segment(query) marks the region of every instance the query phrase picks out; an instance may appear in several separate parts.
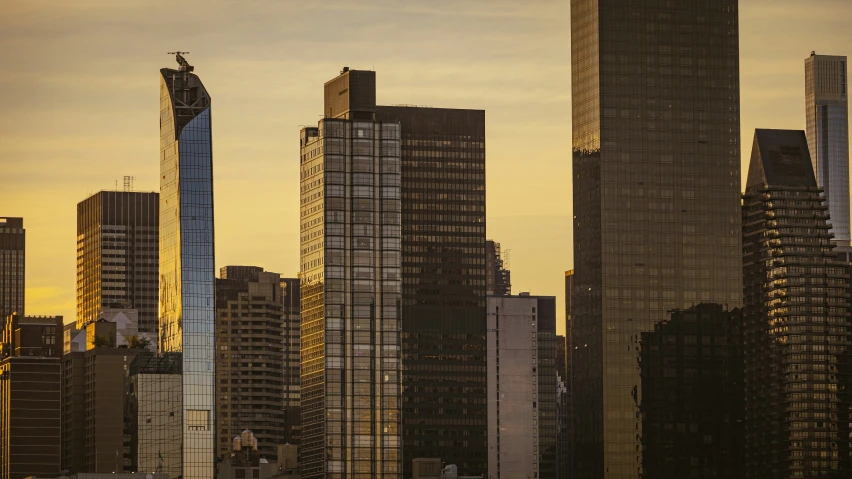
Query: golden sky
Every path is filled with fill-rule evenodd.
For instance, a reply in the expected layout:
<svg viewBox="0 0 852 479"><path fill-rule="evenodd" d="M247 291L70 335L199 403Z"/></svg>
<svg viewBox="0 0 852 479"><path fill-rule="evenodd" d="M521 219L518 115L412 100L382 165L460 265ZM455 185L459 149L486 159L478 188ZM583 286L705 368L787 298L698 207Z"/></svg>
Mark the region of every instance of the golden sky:
<svg viewBox="0 0 852 479"><path fill-rule="evenodd" d="M300 125L315 124L322 113L322 84L344 67L377 70L378 103L485 109L487 126L487 234L511 251L513 291L556 296L562 312L564 270L572 268L570 0L406 0L244 1L78 0L71 1L1 0L0 13L0 216L23 216L27 230L26 313L59 314L72 321L75 313L76 204L94 192L121 186L123 175L135 176L136 191L158 190L158 69L176 65L167 51L184 50L212 97L217 267L230 264L255 265L293 277L298 269L298 137ZM743 158L748 158L754 127L804 129L804 60L813 49L819 53L852 56L852 0L740 0L742 130Z"/></svg>

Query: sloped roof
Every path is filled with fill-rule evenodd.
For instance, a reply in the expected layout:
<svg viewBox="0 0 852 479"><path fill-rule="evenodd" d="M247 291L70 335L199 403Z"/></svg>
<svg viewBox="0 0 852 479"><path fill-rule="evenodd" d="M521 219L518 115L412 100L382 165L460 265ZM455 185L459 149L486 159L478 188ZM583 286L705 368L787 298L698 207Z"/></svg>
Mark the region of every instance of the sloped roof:
<svg viewBox="0 0 852 479"><path fill-rule="evenodd" d="M800 130L786 130L756 129L749 167L746 188L764 185L773 186L789 186L812 187L817 186L804 131Z"/></svg>

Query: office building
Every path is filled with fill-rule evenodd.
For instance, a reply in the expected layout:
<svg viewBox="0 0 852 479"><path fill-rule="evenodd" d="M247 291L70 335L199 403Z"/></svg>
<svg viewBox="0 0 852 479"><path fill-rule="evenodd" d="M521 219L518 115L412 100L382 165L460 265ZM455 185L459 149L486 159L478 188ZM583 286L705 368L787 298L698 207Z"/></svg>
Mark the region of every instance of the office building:
<svg viewBox="0 0 852 479"><path fill-rule="evenodd" d="M136 355L148 350L123 347L115 347L113 338L108 346L97 347L84 351L65 354L62 359L62 468L73 473L110 473L133 472L131 444L125 440L125 400L129 369ZM89 328L93 327L95 323L90 323Z"/></svg>
<svg viewBox="0 0 852 479"><path fill-rule="evenodd" d="M179 419L182 413L183 390L182 359L180 353L162 353L158 355L148 352L143 352L136 355L130 365L127 382L127 393L125 399L125 433L129 447L129 468L133 471L138 471L167 474L168 479L176 479L181 475L183 462L182 443L184 436L182 432L183 424Z"/></svg>
<svg viewBox="0 0 852 479"><path fill-rule="evenodd" d="M400 365L399 350L401 286L400 277L400 122L377 122L375 108L375 72L343 70L340 75L325 84L325 118L316 126L301 129L300 147L301 349L302 368L301 383L301 473L304 478L352 479L359 478L401 478L400 399Z"/></svg>
<svg viewBox="0 0 852 479"><path fill-rule="evenodd" d="M529 477L556 478L558 473L557 448L557 394L555 297L531 296L526 292L516 296L489 296L487 313L488 333L487 353L488 357L488 474L495 479L509 479Z"/></svg>
<svg viewBox="0 0 852 479"><path fill-rule="evenodd" d="M379 121L399 122L401 128L402 282L402 396L404 477L412 476L411 461L415 458L441 458L444 463L456 465L461 475L487 474L485 315L486 300L485 207L485 111L478 110L392 106L377 106Z"/></svg>
<svg viewBox="0 0 852 479"><path fill-rule="evenodd" d="M743 473L743 372L741 310L728 311L718 304L700 304L686 310L673 310L669 321L656 324L654 331L641 333L639 372L642 378L642 390L637 392L642 418L642 449L645 478L703 477L708 478L742 478Z"/></svg>
<svg viewBox="0 0 852 479"><path fill-rule="evenodd" d="M511 295L511 276L502 251L500 243L491 240L487 240L485 249L486 255L486 291L488 295ZM508 250L505 254L508 255Z"/></svg>
<svg viewBox="0 0 852 479"><path fill-rule="evenodd" d="M77 204L77 304L76 327L82 330L85 323L101 319L106 308L135 309L138 313L138 326L140 331L156 334L158 321L159 246L158 242L159 214L159 194L127 191L101 191Z"/></svg>
<svg viewBox="0 0 852 479"><path fill-rule="evenodd" d="M24 316L25 268L25 230L23 226L23 218L13 217L0 217L0 322L5 323L7 317L14 313Z"/></svg>
<svg viewBox="0 0 852 479"><path fill-rule="evenodd" d="M7 479L21 479L33 475L51 476L60 472L61 400L61 346L60 337L63 321L62 316L25 316L13 314L5 318L5 325L0 338L0 420L0 477Z"/></svg>
<svg viewBox="0 0 852 479"><path fill-rule="evenodd" d="M822 191L815 178L805 134L801 131L758 129L755 134L743 204L744 335L745 403L745 476L753 478L800 477L844 477L852 475L850 464L850 380L852 376L852 322L850 318L849 267L836 259L829 229L829 216Z"/></svg>
<svg viewBox="0 0 852 479"><path fill-rule="evenodd" d="M805 61L806 133L811 161L818 186L823 189L831 221L831 230L834 235L833 241L842 246L850 246L849 167L848 99L847 84L847 56L838 56L818 55L813 52Z"/></svg>
<svg viewBox="0 0 852 479"><path fill-rule="evenodd" d="M668 311L707 302L739 307L742 301L740 215L739 79L738 0L687 2L571 0L574 255L574 312L572 320L572 392L574 408L576 478L636 479L643 476L642 423L635 391L643 389L637 364L641 332L653 331L656 324L669 318Z"/></svg>
<svg viewBox="0 0 852 479"><path fill-rule="evenodd" d="M300 445L301 431L301 411L300 407L301 353L300 347L301 327L301 307L300 282L299 278L282 278L280 283L283 309L282 318L284 323L283 338L284 351L283 356L284 364L283 368L284 374L283 380L284 394L285 431L284 442L293 445ZM280 456L279 464L283 463Z"/></svg>
<svg viewBox="0 0 852 479"><path fill-rule="evenodd" d="M213 476L215 455L213 421L215 391L213 383L215 371L214 344L214 232L210 97L194 70L181 55L177 54L179 69L161 69L160 88L160 150L160 281L159 352L180 353L182 365L182 413L175 416L177 421L183 421L181 447L182 479L206 479Z"/></svg>
<svg viewBox="0 0 852 479"><path fill-rule="evenodd" d="M257 454L268 460L276 460L276 445L286 442L284 363L284 336L283 301L279 274L265 271L258 267L253 269L253 274L241 275L232 273L230 265L220 269L220 279L216 280L216 358L217 419L216 432L217 456L225 459L232 450L231 440L245 430L252 430L261 447Z"/></svg>

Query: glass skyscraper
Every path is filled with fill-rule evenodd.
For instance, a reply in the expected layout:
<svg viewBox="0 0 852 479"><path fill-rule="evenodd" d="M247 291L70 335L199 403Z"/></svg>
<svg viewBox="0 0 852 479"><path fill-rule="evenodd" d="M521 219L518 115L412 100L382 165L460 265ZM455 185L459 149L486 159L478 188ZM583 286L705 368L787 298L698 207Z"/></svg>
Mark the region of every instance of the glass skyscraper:
<svg viewBox="0 0 852 479"><path fill-rule="evenodd" d="M830 236L826 202L815 178L804 132L787 130L756 130L743 203L743 259L745 290L744 301L745 477L759 479L810 477L852 477L852 463L850 453L850 380L852 376L852 323L850 319L849 265L836 259Z"/></svg>
<svg viewBox="0 0 852 479"><path fill-rule="evenodd" d="M400 311L401 305L400 254L400 123L376 121L375 92L375 72L343 70L340 75L325 84L325 117L318 126L301 129L300 193L301 299L301 408L302 412L301 477L337 479L401 478L400 383Z"/></svg>
<svg viewBox="0 0 852 479"><path fill-rule="evenodd" d="M214 477L214 316L214 237L210 97L192 67L178 54L179 69L161 69L160 90L161 113L160 122L161 141L160 168L160 283L159 350L163 353L181 353L182 387L182 418L175 418L182 421L182 479L208 479Z"/></svg>
<svg viewBox="0 0 852 479"><path fill-rule="evenodd" d="M657 0L571 0L574 251L575 266L572 329L572 393L574 402L576 478L636 479L643 476L642 384L639 367L641 335L670 317L670 310L687 309L697 303L718 303L734 309L742 304L740 192L738 0L698 0L686 2L665 2Z"/></svg>
<svg viewBox="0 0 852 479"><path fill-rule="evenodd" d="M15 217L0 217L0 325L5 326L6 318L13 313L17 313L23 317L24 313L25 271L25 230L23 224L23 218Z"/></svg>
<svg viewBox="0 0 852 479"><path fill-rule="evenodd" d="M810 156L817 183L824 191L831 219L831 230L834 234L834 240L838 245L849 246L850 238L848 104L846 56L837 56L817 55L813 53L805 60L806 130Z"/></svg>

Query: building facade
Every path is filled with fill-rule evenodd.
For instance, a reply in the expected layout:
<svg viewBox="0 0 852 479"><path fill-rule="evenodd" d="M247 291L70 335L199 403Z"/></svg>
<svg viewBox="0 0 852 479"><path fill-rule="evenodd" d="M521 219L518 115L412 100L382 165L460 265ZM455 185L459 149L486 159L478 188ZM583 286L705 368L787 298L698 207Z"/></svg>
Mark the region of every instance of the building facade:
<svg viewBox="0 0 852 479"><path fill-rule="evenodd" d="M743 205L744 332L745 404L745 474L749 478L804 477L845 477L852 474L849 437L852 400L848 393L852 376L852 324L850 318L850 280L848 264L836 260L825 199L815 177L805 133L791 130L756 130Z"/></svg>
<svg viewBox="0 0 852 479"><path fill-rule="evenodd" d="M125 398L129 369L136 355L148 350L111 347L100 347L82 352L75 352L62 356L62 468L74 473L110 473L133 472L131 458L132 454L130 441L125 441Z"/></svg>
<svg viewBox="0 0 852 479"><path fill-rule="evenodd" d="M138 325L140 331L156 334L158 321L159 265L159 194L124 191L101 191L77 204L77 304L76 327L81 330L87 322L97 320L103 316L105 308L135 309L138 313Z"/></svg>
<svg viewBox="0 0 852 479"><path fill-rule="evenodd" d="M641 333L640 373L642 378L641 402L643 441L642 447L645 478L662 479L686 477L717 478L743 478L743 472L743 371L741 310L727 311L719 304L700 304L689 309L672 311L670 321L655 324L655 331Z"/></svg>
<svg viewBox="0 0 852 479"><path fill-rule="evenodd" d="M823 189L831 220L831 230L838 245L850 246L849 167L848 100L847 83L847 56L838 56L818 55L813 52L805 61L806 133L811 161L818 185Z"/></svg>
<svg viewBox="0 0 852 479"><path fill-rule="evenodd" d="M125 400L125 435L128 439L130 455L130 470L166 474L169 479L175 479L182 475L183 462L182 443L184 439L184 425L179 419L183 411L183 357L178 353L166 353L156 354L142 352L136 356L130 365Z"/></svg>
<svg viewBox="0 0 852 479"><path fill-rule="evenodd" d="M286 442L284 337L283 300L279 274L256 268L253 275L230 274L232 266L221 267L220 278L242 278L240 279L216 279L216 341L217 359L216 363L217 415L216 431L217 456L224 459L232 450L231 439L248 429L253 431L260 446L258 454L268 460L276 460L277 445Z"/></svg>
<svg viewBox="0 0 852 479"><path fill-rule="evenodd" d="M306 478L353 479L358 478L401 478L400 383L400 314L401 292L400 269L400 123L377 121L375 114L375 72L343 70L340 75L325 84L325 118L316 126L301 129L300 157L301 337L301 475Z"/></svg>
<svg viewBox="0 0 852 479"><path fill-rule="evenodd" d="M486 299L485 218L485 111L477 110L396 106L377 106L377 114L380 121L399 122L401 128L402 270L402 386L404 477L411 477L411 461L415 458L441 458L444 463L457 465L462 475L487 474L485 315Z"/></svg>
<svg viewBox="0 0 852 479"><path fill-rule="evenodd" d="M530 296L527 292L517 296L489 296L487 313L488 331L488 474L495 479L534 478L556 478L558 473L557 444L557 393L555 297Z"/></svg>
<svg viewBox="0 0 852 479"><path fill-rule="evenodd" d="M182 413L175 420L182 422L182 479L205 479L213 476L215 455L213 422L215 395L213 382L215 371L214 342L214 230L210 96L191 66L178 54L179 69L160 69L160 123L161 143L160 166L160 282L159 351L180 354L182 358Z"/></svg>
<svg viewBox="0 0 852 479"><path fill-rule="evenodd" d="M63 320L62 316L25 316L13 314L6 318L0 345L0 431L0 477L7 479L22 479L32 475L55 476L60 472L61 448L61 335Z"/></svg>
<svg viewBox="0 0 852 479"><path fill-rule="evenodd" d="M25 270L25 230L23 224L23 218L15 217L0 217L0 321L5 325L6 318L14 313L24 316Z"/></svg>
<svg viewBox="0 0 852 479"><path fill-rule="evenodd" d="M504 259L501 249L501 244L492 240L488 240L485 247L486 257L486 290L488 295L511 295L511 276Z"/></svg>
<svg viewBox="0 0 852 479"><path fill-rule="evenodd" d="M734 308L742 304L742 279L740 245L739 55L737 0L687 2L571 0L574 251L574 291L572 389L574 408L576 478L637 479L643 475L642 426L639 412L641 380L638 367L640 335L669 318L668 310L685 309L697 303L718 303Z"/></svg>
<svg viewBox="0 0 852 479"><path fill-rule="evenodd" d="M301 334L301 307L300 282L299 278L282 278L280 283L283 309L282 316L284 324L283 340L284 346L283 365L284 375L283 379L284 395L285 429L285 442L294 445L300 444L301 432L301 410L300 406L301 362L300 340ZM283 463L280 456L279 463Z"/></svg>

